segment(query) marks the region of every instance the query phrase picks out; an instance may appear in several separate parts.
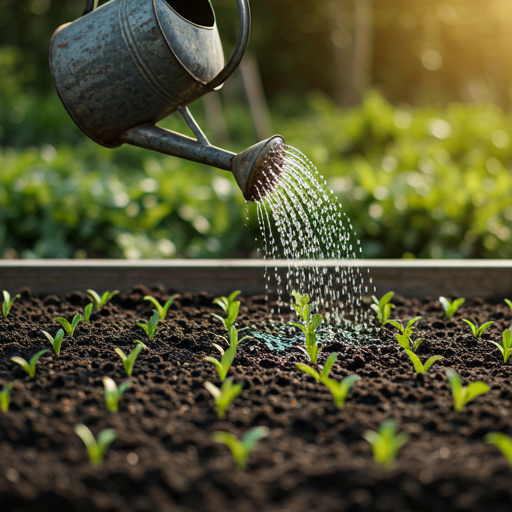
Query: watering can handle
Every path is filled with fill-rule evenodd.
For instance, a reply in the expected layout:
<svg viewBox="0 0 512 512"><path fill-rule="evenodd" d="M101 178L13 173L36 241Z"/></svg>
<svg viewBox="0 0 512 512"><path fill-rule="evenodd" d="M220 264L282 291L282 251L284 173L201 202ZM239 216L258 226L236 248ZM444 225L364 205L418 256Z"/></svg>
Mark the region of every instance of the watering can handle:
<svg viewBox="0 0 512 512"><path fill-rule="evenodd" d="M83 16L90 13L91 12L95 9L97 8L99 0L87 0L86 6L84 11L82 15Z"/></svg>

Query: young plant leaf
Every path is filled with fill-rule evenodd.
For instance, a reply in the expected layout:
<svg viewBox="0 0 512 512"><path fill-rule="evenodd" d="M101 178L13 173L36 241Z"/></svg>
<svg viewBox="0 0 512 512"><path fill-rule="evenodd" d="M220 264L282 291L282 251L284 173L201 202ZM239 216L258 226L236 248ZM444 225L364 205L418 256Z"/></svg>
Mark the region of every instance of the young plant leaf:
<svg viewBox="0 0 512 512"><path fill-rule="evenodd" d="M352 387L360 378L360 377L356 375L346 377L339 382L334 379L326 378L322 379L322 383L330 390L335 402L336 406L340 409L344 407L347 395Z"/></svg>
<svg viewBox="0 0 512 512"><path fill-rule="evenodd" d="M462 386L461 379L455 371L451 369L447 369L446 371L451 387L454 403L455 410L459 412L463 410L466 405L475 398L480 395L487 393L491 389L488 385L480 381L471 382L467 387Z"/></svg>
<svg viewBox="0 0 512 512"><path fill-rule="evenodd" d="M511 301L508 299L504 299L504 300L511 310L512 310L512 301Z"/></svg>
<svg viewBox="0 0 512 512"><path fill-rule="evenodd" d="M489 339L490 343L492 343L500 350L503 356L504 362L507 362L512 352L512 331L508 329L503 332L502 339L502 345Z"/></svg>
<svg viewBox="0 0 512 512"><path fill-rule="evenodd" d="M160 321L164 320L170 307L175 299L181 295L178 294L173 294L167 301L163 306L157 301L157 299L151 296L144 296L144 300L150 301L156 308L158 312Z"/></svg>
<svg viewBox="0 0 512 512"><path fill-rule="evenodd" d="M224 310L226 314L226 319L217 314L213 314L213 316L221 321L229 332L234 325L238 315L240 306L240 302L234 300L239 293L240 295L240 291L235 291L228 296L230 297L218 297L213 300L213 303L218 305Z"/></svg>
<svg viewBox="0 0 512 512"><path fill-rule="evenodd" d="M389 323L388 319L389 319L391 308L396 306L388 302L393 298L395 292L389 292L379 299L373 295L371 299L375 302L370 306L376 313L379 321L382 327Z"/></svg>
<svg viewBox="0 0 512 512"><path fill-rule="evenodd" d="M99 466L103 461L105 453L109 446L117 437L116 431L113 429L105 429L100 432L96 440L89 428L82 424L75 426L75 431L85 444L89 458L90 464L94 466Z"/></svg>
<svg viewBox="0 0 512 512"><path fill-rule="evenodd" d="M364 433L364 437L371 445L375 462L386 469L390 469L393 465L399 451L408 440L408 435L404 433L398 434L397 435L395 423L391 421L385 421L380 425L378 432L368 430Z"/></svg>
<svg viewBox="0 0 512 512"><path fill-rule="evenodd" d="M149 340L151 340L154 338L157 326L160 320L160 314L156 310L147 323L140 322L136 324L141 327L145 331L147 335Z"/></svg>
<svg viewBox="0 0 512 512"><path fill-rule="evenodd" d="M505 457L510 467L512 468L512 438L502 433L498 432L489 432L485 437L486 441L490 444L492 444L498 448Z"/></svg>
<svg viewBox="0 0 512 512"><path fill-rule="evenodd" d="M56 355L59 356L64 335L64 331L63 329L59 329L56 334L55 338L51 336L52 335L45 331L42 331L45 336L49 340L53 347Z"/></svg>
<svg viewBox="0 0 512 512"><path fill-rule="evenodd" d="M212 303L219 305L226 313L228 313L233 302L237 295L239 295L242 291L238 290L233 292L227 297L223 296L215 298Z"/></svg>
<svg viewBox="0 0 512 512"><path fill-rule="evenodd" d="M440 296L439 300L445 312L446 318L448 320L450 320L461 305L465 302L465 298L459 298L453 301L453 303L447 298Z"/></svg>
<svg viewBox="0 0 512 512"><path fill-rule="evenodd" d="M204 387L213 395L219 418L224 418L226 410L234 399L241 393L244 383L234 384L232 378L227 378L222 384L221 388L219 388L210 382L205 382Z"/></svg>
<svg viewBox="0 0 512 512"><path fill-rule="evenodd" d="M467 319L463 319L463 321L469 325L472 331L473 335L477 338L481 338L483 333L488 327L494 323L494 322L490 321L483 324L479 327L471 322L471 321Z"/></svg>
<svg viewBox="0 0 512 512"><path fill-rule="evenodd" d="M83 320L83 316L79 313L76 313L73 319L72 320L71 325L65 318L61 317L57 317L55 320L61 324L66 331L69 336L73 337L74 332L79 322Z"/></svg>
<svg viewBox="0 0 512 512"><path fill-rule="evenodd" d="M9 409L11 401L10 392L13 386L13 383L7 383L9 384L5 384L1 392L0 393L0 408L3 412L7 412Z"/></svg>
<svg viewBox="0 0 512 512"><path fill-rule="evenodd" d="M111 292L105 291L101 297L100 297L98 293L93 290L89 289L87 291L89 298L96 306L98 310L102 308L112 297L119 293L118 290Z"/></svg>
<svg viewBox="0 0 512 512"><path fill-rule="evenodd" d="M122 361L127 375L131 376L134 364L138 356L142 349L147 348L147 346L139 340L135 340L137 345L127 357L122 350L117 347L115 348L115 352L118 354Z"/></svg>
<svg viewBox="0 0 512 512"><path fill-rule="evenodd" d="M32 356L28 363L25 359L17 356L10 357L12 361L20 365L26 372L30 378L34 378L37 363L40 357L49 351L49 349L46 349L39 352Z"/></svg>
<svg viewBox="0 0 512 512"><path fill-rule="evenodd" d="M113 413L118 411L118 404L123 395L130 385L129 381L124 382L118 387L113 379L109 377L104 377L103 382L105 390L105 400L108 410Z"/></svg>
<svg viewBox="0 0 512 512"><path fill-rule="evenodd" d="M443 359L443 357L438 355L432 356L428 359L424 365L421 362L419 358L413 351L406 349L405 351L411 360L417 373L426 373L431 366L435 362Z"/></svg>
<svg viewBox="0 0 512 512"><path fill-rule="evenodd" d="M4 301L2 305L2 312L4 317L7 317L15 300L21 297L21 296L22 295L18 294L16 296L11 299L10 293L5 290L3 291Z"/></svg>
<svg viewBox="0 0 512 512"><path fill-rule="evenodd" d="M84 313L83 317L84 319L84 323L89 323L90 318L93 308L94 304L93 303L89 303L84 309Z"/></svg>

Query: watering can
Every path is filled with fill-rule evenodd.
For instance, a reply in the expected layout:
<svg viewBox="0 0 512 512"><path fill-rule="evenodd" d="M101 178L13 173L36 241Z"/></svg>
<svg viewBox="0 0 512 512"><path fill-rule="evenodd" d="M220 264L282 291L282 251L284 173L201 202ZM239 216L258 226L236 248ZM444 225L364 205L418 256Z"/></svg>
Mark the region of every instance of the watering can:
<svg viewBox="0 0 512 512"><path fill-rule="evenodd" d="M97 8L98 0L88 0L82 17L57 29L52 38L49 59L53 81L60 98L70 116L86 135L103 146L114 148L126 143L231 171L246 200L258 201L275 183L284 152L284 139L276 135L253 146L237 155L211 145L186 106L211 91L218 90L237 67L245 52L249 39L251 19L248 0L237 0L239 13L239 32L236 45L226 65L212 7L209 0L111 0ZM156 126L158 122L176 111L181 114L195 135L196 139Z"/></svg>

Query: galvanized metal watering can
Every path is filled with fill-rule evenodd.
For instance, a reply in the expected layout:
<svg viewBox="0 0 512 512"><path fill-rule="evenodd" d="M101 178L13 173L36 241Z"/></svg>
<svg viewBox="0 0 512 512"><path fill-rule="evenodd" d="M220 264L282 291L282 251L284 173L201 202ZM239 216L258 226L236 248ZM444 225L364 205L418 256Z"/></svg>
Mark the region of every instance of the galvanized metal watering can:
<svg viewBox="0 0 512 512"><path fill-rule="evenodd" d="M285 141L277 135L259 143L237 155L211 145L187 109L187 105L209 92L219 89L240 63L248 44L251 20L248 0L238 0L240 29L236 46L226 65L212 7L209 0L111 0L97 9L98 0L87 0L87 7L82 18L58 28L52 39L50 49L50 67L54 83L60 98L72 119L85 134L101 145L114 148L126 143L231 171L247 200L256 201L272 188L277 175L266 172L268 165L282 159ZM176 111L180 112L195 135L195 139L154 125Z"/></svg>

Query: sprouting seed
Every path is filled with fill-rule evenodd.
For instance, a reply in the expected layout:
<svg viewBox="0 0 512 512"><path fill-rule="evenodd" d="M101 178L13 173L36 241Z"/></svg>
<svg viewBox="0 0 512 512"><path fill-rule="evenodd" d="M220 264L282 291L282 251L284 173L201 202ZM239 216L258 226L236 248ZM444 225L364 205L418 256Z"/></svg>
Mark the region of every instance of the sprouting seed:
<svg viewBox="0 0 512 512"><path fill-rule="evenodd" d="M447 298L440 296L439 300L445 312L447 320L450 320L461 305L465 302L465 298L459 298L453 301L453 303Z"/></svg>
<svg viewBox="0 0 512 512"><path fill-rule="evenodd" d="M149 340L153 339L155 335L156 329L160 319L159 311L155 311L151 318L146 322L148 323L138 322L137 325L140 326L145 331L147 335Z"/></svg>
<svg viewBox="0 0 512 512"><path fill-rule="evenodd" d="M412 351L406 348L405 351L411 360L417 373L426 373L431 366L435 362L443 359L443 357L438 355L432 356L423 364L417 355Z"/></svg>
<svg viewBox="0 0 512 512"><path fill-rule="evenodd" d="M4 317L7 317L15 300L21 297L21 296L22 295L18 294L16 296L11 299L10 293L5 290L3 291L4 301L2 305L2 312Z"/></svg>
<svg viewBox="0 0 512 512"><path fill-rule="evenodd" d="M174 300L180 295L176 294L171 296L163 306L157 301L157 299L151 296L144 296L144 300L150 301L156 308L158 312L160 321L164 320L167 313Z"/></svg>
<svg viewBox="0 0 512 512"><path fill-rule="evenodd" d="M64 335L64 331L63 329L59 329L54 337L46 331L42 331L44 335L45 335L52 345L54 349L56 355L59 356Z"/></svg>
<svg viewBox="0 0 512 512"><path fill-rule="evenodd" d="M93 290L89 289L88 288L87 293L89 298L96 306L98 310L102 308L112 297L119 293L118 290L111 292L105 291L101 297L98 293Z"/></svg>
<svg viewBox="0 0 512 512"><path fill-rule="evenodd" d="M391 308L395 306L389 302L392 298L394 296L394 292L389 292L379 299L378 300L376 296L372 296L372 300L374 301L374 304L371 304L371 307L376 313L381 326L385 326L388 322L390 314Z"/></svg>
<svg viewBox="0 0 512 512"><path fill-rule="evenodd" d="M103 382L105 390L105 400L107 407L110 412L118 412L118 404L123 395L130 385L130 381L127 381L118 386L116 384L114 380L109 377L104 377Z"/></svg>
<svg viewBox="0 0 512 512"><path fill-rule="evenodd" d="M397 334L395 335L398 342L404 349L409 350L416 351L423 339L421 337L413 342L411 339L414 324L422 318L418 316L408 321L407 325L405 327L398 321L393 320L389 320L388 323L389 323L401 331L402 334Z"/></svg>
<svg viewBox="0 0 512 512"><path fill-rule="evenodd" d="M397 434L395 422L391 421L384 421L380 426L378 432L371 430L366 430L363 437L370 443L372 450L375 462L386 469L390 469L393 465L399 451L408 440L408 435L404 433Z"/></svg>
<svg viewBox="0 0 512 512"><path fill-rule="evenodd" d="M84 317L79 313L78 314L77 312L72 320L71 325L65 318L61 317L57 317L55 320L61 324L64 328L70 337L73 337L74 332L79 322L83 320Z"/></svg>
<svg viewBox="0 0 512 512"><path fill-rule="evenodd" d="M512 301L511 301L508 299L504 299L504 300L511 310L512 310Z"/></svg>
<svg viewBox="0 0 512 512"><path fill-rule="evenodd" d="M131 376L134 364L138 356L142 349L147 348L147 346L139 340L135 340L137 345L127 357L122 350L117 347L115 348L115 352L119 355L122 361L127 375Z"/></svg>
<svg viewBox="0 0 512 512"><path fill-rule="evenodd" d="M6 383L0 393L0 408L3 412L7 412L9 409L11 401L10 392L13 386L13 383Z"/></svg>
<svg viewBox="0 0 512 512"><path fill-rule="evenodd" d="M489 386L483 382L479 381L472 382L466 387L462 386L461 379L455 371L451 369L447 369L446 371L451 387L452 393L454 400L454 409L460 413L468 403L478 396L486 393L490 390Z"/></svg>
<svg viewBox="0 0 512 512"><path fill-rule="evenodd" d="M94 466L98 466L102 463L105 453L109 446L117 437L116 431L114 429L108 428L101 431L96 439L88 427L82 424L78 424L74 429L77 435L81 438L85 445L88 453L90 464Z"/></svg>
<svg viewBox="0 0 512 512"><path fill-rule="evenodd" d="M490 444L492 444L500 450L507 460L508 464L512 467L512 439L511 437L499 432L490 432L485 436L485 440Z"/></svg>
<svg viewBox="0 0 512 512"><path fill-rule="evenodd" d="M94 304L93 303L89 303L84 309L84 313L83 318L84 323L89 323L90 318Z"/></svg>
<svg viewBox="0 0 512 512"><path fill-rule="evenodd" d="M481 338L483 333L488 327L494 323L494 322L490 321L483 324L479 327L478 328L478 324L473 324L470 320L466 319L462 320L469 325L472 331L473 335L477 338Z"/></svg>
<svg viewBox="0 0 512 512"><path fill-rule="evenodd" d="M230 368L236 354L236 346L232 344L230 346L226 351L219 345L214 343L213 345L221 354L221 359L220 361L212 357L205 357L205 360L214 364L215 366L220 380L224 381Z"/></svg>
<svg viewBox="0 0 512 512"><path fill-rule="evenodd" d="M210 382L208 381L204 383L204 387L211 393L214 398L219 418L224 418L226 410L234 399L241 393L243 387L243 383L233 384L232 378L228 378L223 381L221 388L219 388Z"/></svg>
<svg viewBox="0 0 512 512"><path fill-rule="evenodd" d="M307 365L300 363L296 363L296 365L299 369L312 376L318 382L324 384L332 393L335 403L338 408L343 409L348 393L356 381L360 380L360 377L356 375L349 376L339 381L329 378L328 376L333 366L337 359L337 353L332 353L325 363L321 372L319 373L314 369Z"/></svg>
<svg viewBox="0 0 512 512"><path fill-rule="evenodd" d="M35 374L36 365L40 357L49 351L49 349L45 349L33 355L29 362L22 358L17 356L11 357L12 361L20 365L26 371L30 378L33 378Z"/></svg>
<svg viewBox="0 0 512 512"><path fill-rule="evenodd" d="M492 343L500 350L503 356L505 362L507 362L509 357L512 353L512 331L508 329L503 332L502 339L502 345L496 342L489 340Z"/></svg>
<svg viewBox="0 0 512 512"><path fill-rule="evenodd" d="M227 297L222 296L214 299L213 303L218 305L224 310L226 314L226 318L219 316L221 315L213 314L213 316L222 322L229 333L233 326L238 316L240 306L240 302L234 300L239 293L242 293L238 290L232 293Z"/></svg>
<svg viewBox="0 0 512 512"><path fill-rule="evenodd" d="M214 441L225 445L230 449L236 466L240 470L244 470L247 465L247 459L256 446L259 440L265 437L269 434L269 428L262 426L251 429L247 433L246 432L240 441L237 437L230 433L222 431L215 431L212 436Z"/></svg>

